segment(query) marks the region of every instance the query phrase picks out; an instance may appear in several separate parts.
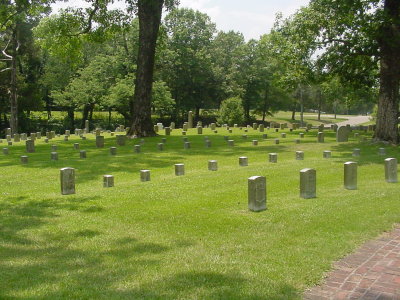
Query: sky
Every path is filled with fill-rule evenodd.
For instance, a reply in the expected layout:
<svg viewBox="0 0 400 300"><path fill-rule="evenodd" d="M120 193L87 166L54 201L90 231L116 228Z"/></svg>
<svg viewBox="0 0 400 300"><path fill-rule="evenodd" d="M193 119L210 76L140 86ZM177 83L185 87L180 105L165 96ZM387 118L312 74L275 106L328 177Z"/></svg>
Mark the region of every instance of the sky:
<svg viewBox="0 0 400 300"><path fill-rule="evenodd" d="M302 6L306 6L309 0L221 0L180 0L180 7L185 7L194 9L207 14L216 25L218 30L226 31L233 30L243 33L246 40L253 39L258 39L261 35L269 32L274 23L276 14L280 12L285 16L289 16ZM81 6L85 4L82 0L70 0L67 2L60 2L53 5L53 11L70 6Z"/></svg>

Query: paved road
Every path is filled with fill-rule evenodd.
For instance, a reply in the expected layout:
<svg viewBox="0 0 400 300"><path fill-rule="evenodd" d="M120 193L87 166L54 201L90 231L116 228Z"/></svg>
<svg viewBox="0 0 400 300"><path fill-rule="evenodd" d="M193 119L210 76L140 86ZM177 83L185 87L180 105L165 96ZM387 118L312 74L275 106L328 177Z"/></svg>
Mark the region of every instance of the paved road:
<svg viewBox="0 0 400 300"><path fill-rule="evenodd" d="M348 116L347 119L349 120L337 123L335 123L339 126L344 126L348 124L349 124L352 126L358 125L370 121L370 117L368 116Z"/></svg>
<svg viewBox="0 0 400 300"><path fill-rule="evenodd" d="M329 126L332 124L336 124L339 126L345 126L348 124L350 124L350 126L353 126L368 122L370 121L370 116L346 116L346 117L337 115L340 118L348 118L346 119L348 120L337 123L326 124L325 126ZM330 114L326 115L321 115L321 116L330 118L334 118L334 115L328 115ZM317 117L317 115L307 115L312 117L314 116Z"/></svg>

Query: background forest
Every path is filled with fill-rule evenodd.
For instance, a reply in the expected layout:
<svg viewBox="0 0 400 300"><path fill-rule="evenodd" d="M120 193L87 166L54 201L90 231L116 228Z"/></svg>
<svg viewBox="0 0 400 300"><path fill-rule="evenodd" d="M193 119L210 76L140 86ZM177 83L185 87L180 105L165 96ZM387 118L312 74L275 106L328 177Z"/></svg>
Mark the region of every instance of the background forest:
<svg viewBox="0 0 400 300"><path fill-rule="evenodd" d="M301 11L286 20L278 15L273 29L256 40L246 41L241 33L217 31L216 26L206 14L190 9L174 7L168 11L162 21L157 43L152 98L152 122L176 122L178 126L185 120L189 109L194 111L196 120L208 123L217 121L222 100L234 98L241 102L244 113L241 122L250 123L257 119L263 122L268 121L268 116L279 110L292 111L294 120L298 111L306 111L335 113L371 113L377 101L377 62L370 59L364 61L356 60L344 62L349 65L357 63L360 67L346 73L329 68L329 57L316 43L315 36L308 33L310 26L303 18L306 11ZM10 126L10 112L13 108L13 96L18 103L18 129L23 132L33 132L41 129L56 130L82 128L85 119L91 120L94 127L113 129L118 124L131 125L133 113L132 108L139 42L139 22L132 11L108 10L95 19L93 9L68 9L52 15L47 1L33 1L25 5L17 1L1 6L0 19L3 23L0 42L3 58L0 62L0 123L1 130Z"/></svg>

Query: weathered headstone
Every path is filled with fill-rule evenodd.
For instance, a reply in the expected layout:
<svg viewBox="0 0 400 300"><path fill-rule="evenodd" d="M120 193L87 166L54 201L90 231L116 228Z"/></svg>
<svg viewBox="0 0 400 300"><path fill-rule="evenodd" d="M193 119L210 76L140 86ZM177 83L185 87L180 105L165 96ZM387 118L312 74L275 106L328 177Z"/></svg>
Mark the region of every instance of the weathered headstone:
<svg viewBox="0 0 400 300"><path fill-rule="evenodd" d="M248 158L243 156L241 157L239 157L239 166L248 166Z"/></svg>
<svg viewBox="0 0 400 300"><path fill-rule="evenodd" d="M323 151L323 158L331 158L331 152L332 151L327 150Z"/></svg>
<svg viewBox="0 0 400 300"><path fill-rule="evenodd" d="M20 159L22 164L27 164L28 162L28 156L21 156Z"/></svg>
<svg viewBox="0 0 400 300"><path fill-rule="evenodd" d="M210 126L212 131L216 130L216 124L215 123L211 123Z"/></svg>
<svg viewBox="0 0 400 300"><path fill-rule="evenodd" d="M118 146L125 146L127 137L126 135L116 135L116 142Z"/></svg>
<svg viewBox="0 0 400 300"><path fill-rule="evenodd" d="M317 142L320 143L324 143L324 133L322 132L318 132L317 138Z"/></svg>
<svg viewBox="0 0 400 300"><path fill-rule="evenodd" d="M164 144L163 143L159 143L158 142L157 147L159 151L163 151L164 149Z"/></svg>
<svg viewBox="0 0 400 300"><path fill-rule="evenodd" d="M213 171L217 171L218 169L218 165L217 160L209 160L208 163L208 170Z"/></svg>
<svg viewBox="0 0 400 300"><path fill-rule="evenodd" d="M184 135L186 135L186 131L182 131L182 135L186 136Z"/></svg>
<svg viewBox="0 0 400 300"><path fill-rule="evenodd" d="M79 150L80 146L80 144L78 143L74 143L74 146L73 146L75 150Z"/></svg>
<svg viewBox="0 0 400 300"><path fill-rule="evenodd" d="M301 140L300 139L296 139L294 140L296 144L300 144Z"/></svg>
<svg viewBox="0 0 400 300"><path fill-rule="evenodd" d="M175 122L171 122L170 127L172 130L175 129L175 125L176 127Z"/></svg>
<svg viewBox="0 0 400 300"><path fill-rule="evenodd" d="M85 133L89 133L90 131L89 120L85 120Z"/></svg>
<svg viewBox="0 0 400 300"><path fill-rule="evenodd" d="M206 148L210 148L211 146L211 141L209 140L205 140L205 146Z"/></svg>
<svg viewBox="0 0 400 300"><path fill-rule="evenodd" d="M349 133L349 129L345 126L340 126L337 131L336 134L336 141L339 142L348 142Z"/></svg>
<svg viewBox="0 0 400 300"><path fill-rule="evenodd" d="M397 159L395 158L389 158L385 159L385 178L386 182L391 183L396 183L398 182L397 169Z"/></svg>
<svg viewBox="0 0 400 300"><path fill-rule="evenodd" d="M150 181L150 170L140 170L140 178L142 182Z"/></svg>
<svg viewBox="0 0 400 300"><path fill-rule="evenodd" d="M14 133L14 142L20 142L20 136L17 132L15 135Z"/></svg>
<svg viewBox="0 0 400 300"><path fill-rule="evenodd" d="M112 175L103 175L103 187L107 188L111 187L114 187L114 176Z"/></svg>
<svg viewBox="0 0 400 300"><path fill-rule="evenodd" d="M134 149L135 153L140 153L141 151L141 145L134 145Z"/></svg>
<svg viewBox="0 0 400 300"><path fill-rule="evenodd" d="M324 124L320 124L318 127L318 131L321 132L325 131L324 130Z"/></svg>
<svg viewBox="0 0 400 300"><path fill-rule="evenodd" d="M381 155L386 155L386 149L384 148L379 148L378 150L378 154Z"/></svg>
<svg viewBox="0 0 400 300"><path fill-rule="evenodd" d="M28 140L24 143L26 143L26 152L30 153L34 153L35 151L35 145L33 140Z"/></svg>
<svg viewBox="0 0 400 300"><path fill-rule="evenodd" d="M62 195L75 194L75 169L73 168L68 167L60 169L60 177L61 189L61 193Z"/></svg>
<svg viewBox="0 0 400 300"><path fill-rule="evenodd" d="M269 153L269 162L273 163L277 163L278 155L277 153Z"/></svg>
<svg viewBox="0 0 400 300"><path fill-rule="evenodd" d="M357 163L355 162L348 162L344 163L344 186L346 189L353 190L357 189Z"/></svg>
<svg viewBox="0 0 400 300"><path fill-rule="evenodd" d="M296 151L295 156L296 160L304 160L304 152L302 151Z"/></svg>
<svg viewBox="0 0 400 300"><path fill-rule="evenodd" d="M275 140L274 138L274 143L277 144L281 143L280 142L280 141L277 137Z"/></svg>
<svg viewBox="0 0 400 300"><path fill-rule="evenodd" d="M103 148L104 146L104 136L97 135L96 138L96 147L99 148Z"/></svg>
<svg viewBox="0 0 400 300"><path fill-rule="evenodd" d="M188 128L193 128L193 113L194 112L190 111L188 113Z"/></svg>
<svg viewBox="0 0 400 300"><path fill-rule="evenodd" d="M55 144L51 145L51 151L56 152L57 150L57 145L53 145Z"/></svg>
<svg viewBox="0 0 400 300"><path fill-rule="evenodd" d="M186 132L188 131L188 124L186 123L184 124L183 125L183 131Z"/></svg>
<svg viewBox="0 0 400 300"><path fill-rule="evenodd" d="M356 157L360 156L360 151L362 151L358 148L356 148L354 149L353 150L352 156L354 157Z"/></svg>
<svg viewBox="0 0 400 300"><path fill-rule="evenodd" d="M191 147L191 146L190 142L184 142L184 149L190 149Z"/></svg>
<svg viewBox="0 0 400 300"><path fill-rule="evenodd" d="M253 146L257 146L258 144L258 140L252 140L252 144Z"/></svg>
<svg viewBox="0 0 400 300"><path fill-rule="evenodd" d="M51 152L51 160L56 161L58 160L58 153L56 152Z"/></svg>
<svg viewBox="0 0 400 300"><path fill-rule="evenodd" d="M163 128L165 129L165 135L169 136L171 133L171 129L172 128L168 127Z"/></svg>
<svg viewBox="0 0 400 300"><path fill-rule="evenodd" d="M284 138L286 138L286 133L281 133L281 137Z"/></svg>
<svg viewBox="0 0 400 300"><path fill-rule="evenodd" d="M300 138L304 138L304 133L299 133Z"/></svg>
<svg viewBox="0 0 400 300"><path fill-rule="evenodd" d="M264 124L260 124L259 127L259 132L264 132Z"/></svg>
<svg viewBox="0 0 400 300"><path fill-rule="evenodd" d="M267 134L263 134L262 137L263 139L267 139L268 137L268 135Z"/></svg>
<svg viewBox="0 0 400 300"><path fill-rule="evenodd" d="M198 134L202 134L203 132L203 128L200 126L197 127L197 132Z"/></svg>
<svg viewBox="0 0 400 300"><path fill-rule="evenodd" d="M316 170L311 168L307 168L300 170L300 197L305 199L314 198L316 197Z"/></svg>
<svg viewBox="0 0 400 300"><path fill-rule="evenodd" d="M155 133L157 133L159 129L160 128L156 125L154 125L153 128Z"/></svg>
<svg viewBox="0 0 400 300"><path fill-rule="evenodd" d="M87 157L86 154L86 150L80 150L80 158L82 159Z"/></svg>
<svg viewBox="0 0 400 300"><path fill-rule="evenodd" d="M110 154L112 155L116 155L117 153L117 148L115 147L110 147Z"/></svg>
<svg viewBox="0 0 400 300"><path fill-rule="evenodd" d="M8 155L9 153L9 149L7 148L3 148L3 153L4 155Z"/></svg>
<svg viewBox="0 0 400 300"><path fill-rule="evenodd" d="M267 198L266 191L266 178L263 176L253 176L249 178L248 179L248 206L249 210L257 212L262 211L267 209L266 202Z"/></svg>
<svg viewBox="0 0 400 300"><path fill-rule="evenodd" d="M184 164L176 164L174 165L175 167L175 174L176 176L180 176L185 175Z"/></svg>

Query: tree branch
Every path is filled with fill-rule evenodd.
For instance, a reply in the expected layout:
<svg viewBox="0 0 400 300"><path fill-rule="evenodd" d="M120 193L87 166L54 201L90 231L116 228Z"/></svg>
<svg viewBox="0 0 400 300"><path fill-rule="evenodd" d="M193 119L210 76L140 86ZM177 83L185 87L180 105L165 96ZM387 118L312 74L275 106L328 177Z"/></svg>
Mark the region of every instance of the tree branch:
<svg viewBox="0 0 400 300"><path fill-rule="evenodd" d="M0 73L4 72L8 70L11 70L11 68L6 68L1 70L0 69Z"/></svg>

